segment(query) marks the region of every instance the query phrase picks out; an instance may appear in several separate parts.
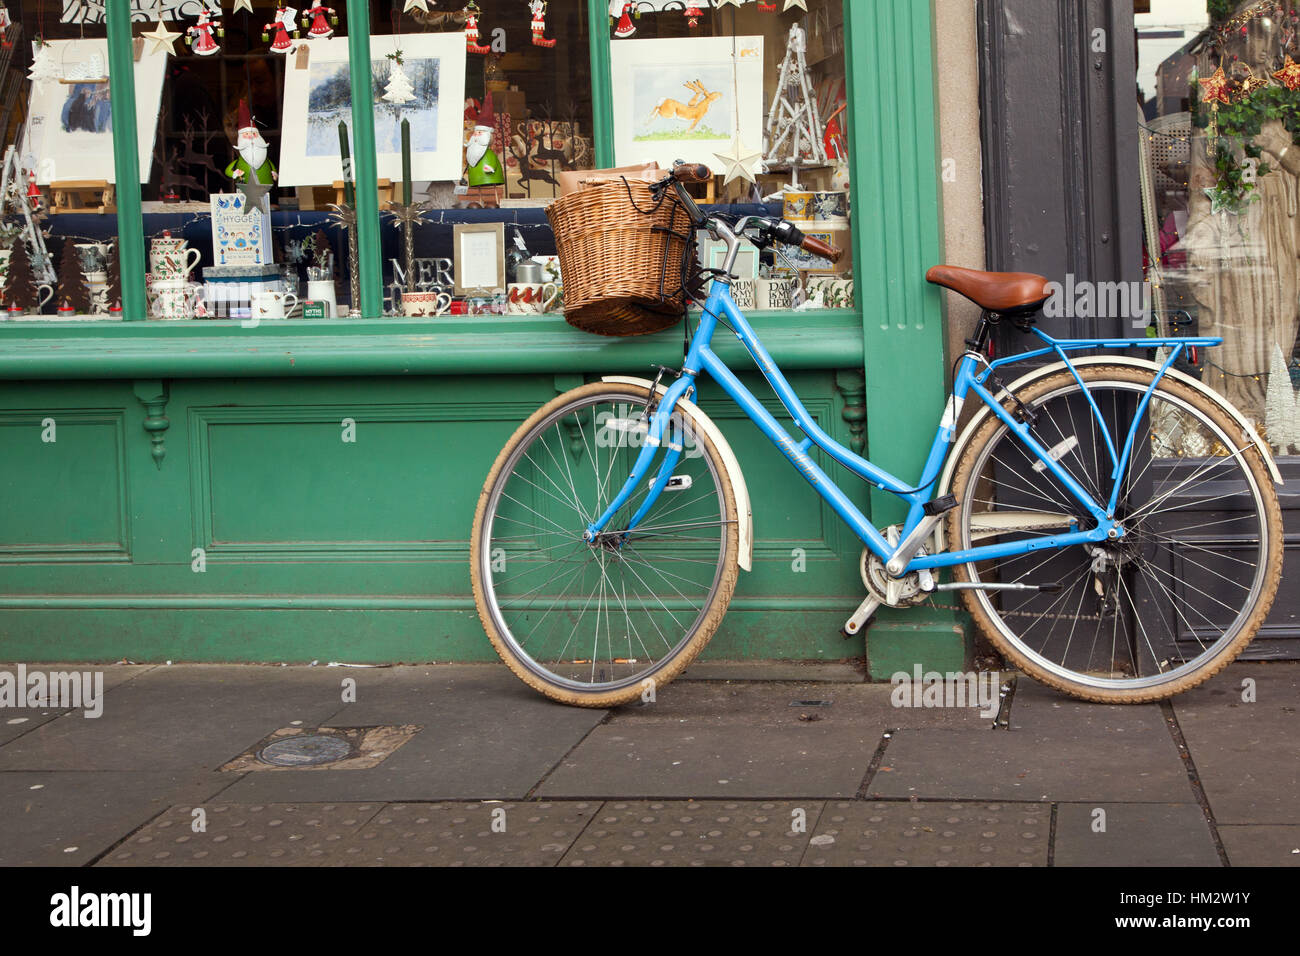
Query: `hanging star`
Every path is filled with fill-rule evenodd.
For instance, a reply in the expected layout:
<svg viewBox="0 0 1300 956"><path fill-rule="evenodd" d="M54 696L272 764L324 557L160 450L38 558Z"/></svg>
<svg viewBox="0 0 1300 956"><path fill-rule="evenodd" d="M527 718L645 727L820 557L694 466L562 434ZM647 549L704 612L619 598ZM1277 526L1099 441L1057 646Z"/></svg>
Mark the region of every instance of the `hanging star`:
<svg viewBox="0 0 1300 956"><path fill-rule="evenodd" d="M239 12L241 9L253 13L251 4L251 0L234 0L234 5L231 13Z"/></svg>
<svg viewBox="0 0 1300 956"><path fill-rule="evenodd" d="M1227 105L1231 104L1227 92L1228 81L1223 69L1219 67L1209 79L1199 79L1198 82L1202 88L1204 103L1221 103Z"/></svg>
<svg viewBox="0 0 1300 956"><path fill-rule="evenodd" d="M806 14L808 11L806 0L785 0L785 4L781 13L787 12L794 8L802 9Z"/></svg>
<svg viewBox="0 0 1300 956"><path fill-rule="evenodd" d="M730 154L717 153L713 154L725 165L724 186L728 184L735 179L739 178L752 183L757 182L752 168L753 163L761 158L762 153L749 150L738 138L733 144L733 150Z"/></svg>
<svg viewBox="0 0 1300 956"><path fill-rule="evenodd" d="M428 0L405 0L403 12L410 12L417 9L423 12L428 12Z"/></svg>
<svg viewBox="0 0 1300 956"><path fill-rule="evenodd" d="M1227 193L1217 188L1211 188L1203 189L1204 194L1211 202L1211 214L1215 215L1224 212L1236 214L1240 211L1240 202Z"/></svg>
<svg viewBox="0 0 1300 956"><path fill-rule="evenodd" d="M1244 99L1249 97L1259 90L1265 88L1269 85L1265 79L1251 75L1241 82L1239 99Z"/></svg>
<svg viewBox="0 0 1300 956"><path fill-rule="evenodd" d="M175 55L174 42L183 35L178 32L170 31L161 19L153 32L145 32L141 36L152 41L153 45L150 52L155 53L161 51Z"/></svg>
<svg viewBox="0 0 1300 956"><path fill-rule="evenodd" d="M719 10L720 9L725 6L730 5L734 6L738 8L748 0L718 0L717 5Z"/></svg>
<svg viewBox="0 0 1300 956"><path fill-rule="evenodd" d="M242 216L250 216L255 209L260 211L262 207L262 201L269 193L272 187L257 181L250 177L239 183L236 188L245 197L245 201Z"/></svg>
<svg viewBox="0 0 1300 956"><path fill-rule="evenodd" d="M1295 91L1300 88L1300 65L1293 60L1291 56L1287 54L1285 64L1282 69L1271 75L1280 82L1290 91Z"/></svg>

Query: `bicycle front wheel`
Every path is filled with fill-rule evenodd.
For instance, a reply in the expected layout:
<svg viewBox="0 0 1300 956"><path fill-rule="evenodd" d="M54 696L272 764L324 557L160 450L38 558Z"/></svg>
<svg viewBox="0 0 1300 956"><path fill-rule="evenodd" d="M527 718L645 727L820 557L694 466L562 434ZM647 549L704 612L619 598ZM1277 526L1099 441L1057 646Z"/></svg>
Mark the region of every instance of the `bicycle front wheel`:
<svg viewBox="0 0 1300 956"><path fill-rule="evenodd" d="M1131 461L1121 478L1115 516L1127 533L1117 541L1045 550L958 566L956 581L1000 587L961 591L968 609L993 644L1018 667L1035 678L1080 698L1109 702L1138 702L1162 699L1203 682L1232 661L1255 635L1274 600L1281 574L1283 535L1281 509L1262 453L1236 421L1206 395L1167 377L1156 388L1139 424ZM959 501L947 524L951 548L965 549L1095 528L1093 517L999 419L992 418L972 437L955 471L953 490ZM1074 376L1065 370L1020 392L1033 436L1080 486L1105 507L1116 484L1104 431ZM1078 370L1118 450L1155 373L1140 367L1099 365Z"/></svg>
<svg viewBox="0 0 1300 956"><path fill-rule="evenodd" d="M471 540L471 570L476 603L485 630L503 661L527 684L554 700L581 706L605 707L628 703L679 675L714 634L728 605L738 577L738 523L733 488L726 464L710 439L682 407L674 411L664 443L683 447L670 484L632 531L628 525L647 498L658 464L594 543L582 536L620 492L640 451L649 418L647 389L629 385L597 382L564 394L540 409L521 426L497 458L481 493Z"/></svg>

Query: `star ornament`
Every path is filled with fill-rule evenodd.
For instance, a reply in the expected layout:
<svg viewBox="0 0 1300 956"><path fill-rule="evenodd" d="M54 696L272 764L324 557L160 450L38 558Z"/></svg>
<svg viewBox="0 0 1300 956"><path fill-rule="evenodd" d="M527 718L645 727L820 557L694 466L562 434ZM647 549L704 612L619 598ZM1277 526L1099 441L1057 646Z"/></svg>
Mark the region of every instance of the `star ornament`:
<svg viewBox="0 0 1300 956"><path fill-rule="evenodd" d="M753 170L753 165L763 154L747 149L738 138L734 144L733 151L729 154L717 153L713 154L725 165L724 186L738 178L753 183L757 182Z"/></svg>
<svg viewBox="0 0 1300 956"><path fill-rule="evenodd" d="M160 50L169 54L175 54L174 42L183 35L178 32L170 31L161 19L153 32L144 32L141 36L152 41L151 53L156 53Z"/></svg>
<svg viewBox="0 0 1300 956"><path fill-rule="evenodd" d="M253 12L251 4L251 0L234 0L233 13L239 12L241 9L251 13Z"/></svg>
<svg viewBox="0 0 1300 956"><path fill-rule="evenodd" d="M1230 101L1227 93L1228 81L1223 69L1219 67L1213 75L1206 79L1199 79L1198 83L1202 86L1202 96L1205 103L1221 103L1225 105L1230 105Z"/></svg>
<svg viewBox="0 0 1300 956"><path fill-rule="evenodd" d="M806 13L808 10L806 0L786 0L782 12L783 13L796 8L801 9Z"/></svg>
<svg viewBox="0 0 1300 956"><path fill-rule="evenodd" d="M405 0L403 12L410 12L417 9L423 12L428 12L428 0Z"/></svg>
<svg viewBox="0 0 1300 956"><path fill-rule="evenodd" d="M738 8L748 0L717 0L717 5L718 9L730 5L734 6Z"/></svg>
<svg viewBox="0 0 1300 956"><path fill-rule="evenodd" d="M1300 64L1296 63L1291 56L1287 54L1284 67L1271 75L1280 82L1290 91L1295 91L1300 88Z"/></svg>
<svg viewBox="0 0 1300 956"><path fill-rule="evenodd" d="M256 181L251 176L237 185L237 190L245 197L245 201L242 216L250 216L255 209L261 211L264 198L268 195L272 187Z"/></svg>

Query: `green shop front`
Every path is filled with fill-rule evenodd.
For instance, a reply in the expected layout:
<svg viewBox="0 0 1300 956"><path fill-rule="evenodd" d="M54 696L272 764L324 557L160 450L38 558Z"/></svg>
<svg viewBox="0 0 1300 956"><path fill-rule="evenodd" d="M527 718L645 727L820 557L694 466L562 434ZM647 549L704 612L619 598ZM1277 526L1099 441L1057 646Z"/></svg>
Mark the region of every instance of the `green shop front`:
<svg viewBox="0 0 1300 956"><path fill-rule="evenodd" d="M292 9L256 0L6 0L0 82L5 140L3 258L5 318L0 324L0 643L6 660L433 661L493 659L471 598L468 538L479 491L493 459L520 422L555 395L608 374L647 376L682 362L683 328L632 338L594 337L565 324L555 244L545 210L588 171L684 160L709 164L717 176L697 188L700 202L792 210L852 252L839 272L787 256L741 263L750 290L790 289L788 296L754 295L753 325L825 430L897 474L918 473L945 396L943 301L922 276L942 256L932 5L866 0L650 2L483 0L469 4L343 0ZM862 598L859 542L749 421L706 382L699 400L735 448L753 498L755 559L706 655L713 658L867 659L872 673L962 666L969 652L961 621L948 609L882 612L864 638L843 639L840 628ZM901 517L893 500L845 483L881 527ZM717 340L720 353L737 370L752 368L739 343ZM780 406L757 374L743 378L775 414Z"/></svg>

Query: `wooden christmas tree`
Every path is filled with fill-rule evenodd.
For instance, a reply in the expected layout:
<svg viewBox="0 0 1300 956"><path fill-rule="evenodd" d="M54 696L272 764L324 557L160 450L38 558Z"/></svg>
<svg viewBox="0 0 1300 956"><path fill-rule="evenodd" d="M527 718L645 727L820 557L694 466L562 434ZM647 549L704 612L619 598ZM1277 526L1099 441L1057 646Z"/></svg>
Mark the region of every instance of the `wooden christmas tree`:
<svg viewBox="0 0 1300 956"><path fill-rule="evenodd" d="M27 313L33 312L38 306L37 284L33 269L30 253L24 238L20 237L13 244L8 272L4 287L4 297L9 310Z"/></svg>
<svg viewBox="0 0 1300 956"><path fill-rule="evenodd" d="M1296 433L1299 424L1296 420L1297 398L1291 379L1287 361L1281 347L1275 344L1270 366L1265 402L1265 427L1269 440L1281 455L1290 454L1290 448L1300 443L1300 434Z"/></svg>
<svg viewBox="0 0 1300 956"><path fill-rule="evenodd" d="M58 307L66 311L68 307L77 315L89 315L92 310L90 295L81 270L81 263L75 243L70 239L65 239L59 261L56 299Z"/></svg>

